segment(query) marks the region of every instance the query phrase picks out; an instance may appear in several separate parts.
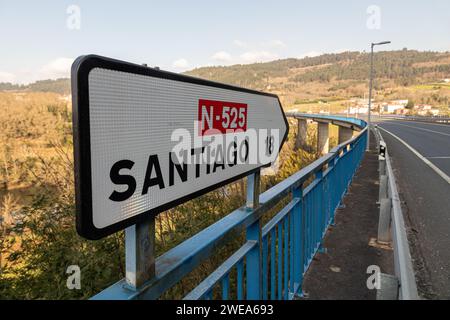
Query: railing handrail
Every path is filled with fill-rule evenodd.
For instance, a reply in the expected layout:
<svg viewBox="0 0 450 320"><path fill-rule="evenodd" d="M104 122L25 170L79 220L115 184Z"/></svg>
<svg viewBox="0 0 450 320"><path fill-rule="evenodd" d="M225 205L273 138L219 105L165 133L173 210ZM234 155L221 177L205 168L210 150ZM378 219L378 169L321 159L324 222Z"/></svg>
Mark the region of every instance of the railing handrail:
<svg viewBox="0 0 450 320"><path fill-rule="evenodd" d="M356 125L358 129L362 129L366 127L366 122L363 120L355 118L341 116L333 115L315 114L296 112L286 112L286 117L302 118L314 120L316 119L319 120L328 120L332 123L339 122L344 122L352 124L352 125Z"/></svg>
<svg viewBox="0 0 450 320"><path fill-rule="evenodd" d="M368 131L366 126L360 134L337 146L328 153L261 194L259 198L260 206L255 209L250 209L244 206L235 210L226 216L160 256L155 260L155 277L137 290L133 290L127 286L124 278L96 295L91 299L118 299L122 300L135 299L156 299L178 282L208 257L215 248L227 240L227 236L232 232L241 230L255 222L266 212L274 207L282 199L308 179L340 155L341 151L359 140ZM365 121L357 119L340 117L327 116L321 119L328 120L348 121L353 124L357 124L361 128L365 126ZM306 115L313 119L317 119L322 115ZM298 115L292 115L288 113L287 116L295 117Z"/></svg>

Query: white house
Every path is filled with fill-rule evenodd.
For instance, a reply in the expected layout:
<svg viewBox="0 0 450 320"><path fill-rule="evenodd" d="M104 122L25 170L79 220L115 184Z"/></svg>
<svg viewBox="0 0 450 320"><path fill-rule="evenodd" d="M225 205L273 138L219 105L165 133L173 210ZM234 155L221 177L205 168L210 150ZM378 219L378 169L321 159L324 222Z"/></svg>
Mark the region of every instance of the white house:
<svg viewBox="0 0 450 320"><path fill-rule="evenodd" d="M398 111L396 110L401 110L405 108L403 105L392 104L388 104L383 106L383 112L386 113L394 113Z"/></svg>

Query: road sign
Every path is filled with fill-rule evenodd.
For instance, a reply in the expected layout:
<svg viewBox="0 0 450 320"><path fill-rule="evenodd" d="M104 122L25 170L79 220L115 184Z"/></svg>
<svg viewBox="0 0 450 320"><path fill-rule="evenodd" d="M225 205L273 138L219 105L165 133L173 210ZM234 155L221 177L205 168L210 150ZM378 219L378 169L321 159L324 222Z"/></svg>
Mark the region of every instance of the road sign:
<svg viewBox="0 0 450 320"><path fill-rule="evenodd" d="M279 100L275 95L168 72L98 56L91 55L79 57L72 66L73 120L74 134L77 229L79 234L89 239L98 239L236 180L273 163L287 136L288 124Z"/></svg>

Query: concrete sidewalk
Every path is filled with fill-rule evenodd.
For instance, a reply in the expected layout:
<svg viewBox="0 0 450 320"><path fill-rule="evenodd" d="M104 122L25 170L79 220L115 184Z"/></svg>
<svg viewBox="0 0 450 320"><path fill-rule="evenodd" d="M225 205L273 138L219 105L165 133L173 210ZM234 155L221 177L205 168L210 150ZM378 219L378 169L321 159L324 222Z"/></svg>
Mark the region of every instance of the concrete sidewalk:
<svg viewBox="0 0 450 320"><path fill-rule="evenodd" d="M378 165L378 156L375 150L375 140L372 134L371 139L371 151L367 152L344 200L345 207L337 211L335 219L335 226L331 227L327 233L323 245L325 252L317 254L305 276L303 287L304 299L350 299L367 300L376 298L376 290L369 290L366 283L369 276L367 272L368 266L378 265L383 273L393 274L393 252L388 249L383 249L370 246L369 242L371 238L376 238L378 225L379 209L377 204L379 188Z"/></svg>

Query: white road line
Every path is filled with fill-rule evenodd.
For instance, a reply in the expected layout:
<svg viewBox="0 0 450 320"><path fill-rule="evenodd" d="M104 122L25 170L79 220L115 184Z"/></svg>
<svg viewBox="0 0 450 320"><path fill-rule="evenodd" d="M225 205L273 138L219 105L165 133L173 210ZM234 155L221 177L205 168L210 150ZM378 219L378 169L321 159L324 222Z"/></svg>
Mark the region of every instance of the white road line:
<svg viewBox="0 0 450 320"><path fill-rule="evenodd" d="M450 136L450 134L441 132L428 129L412 126L404 124L397 123L397 125L409 127L416 129L423 130L423 131L427 131L443 135Z"/></svg>
<svg viewBox="0 0 450 320"><path fill-rule="evenodd" d="M405 121L409 122L424 124L432 126L436 126L445 127L449 128L450 126L449 124L436 123L420 121L415 121L407 120Z"/></svg>
<svg viewBox="0 0 450 320"><path fill-rule="evenodd" d="M437 156L433 157L427 157L425 158L432 159L450 159L450 156Z"/></svg>
<svg viewBox="0 0 450 320"><path fill-rule="evenodd" d="M450 184L450 177L448 176L441 170L431 162L423 156L416 150L399 137L396 135L385 129L380 126L377 127L382 130L391 135L398 140L403 144L420 159L432 169L442 178L449 184Z"/></svg>
<svg viewBox="0 0 450 320"><path fill-rule="evenodd" d="M413 122L415 123L426 124L430 126L435 126L444 127L448 127L446 128L450 127L450 125L448 124L437 123L431 122L419 121L403 120L398 120L400 121Z"/></svg>

